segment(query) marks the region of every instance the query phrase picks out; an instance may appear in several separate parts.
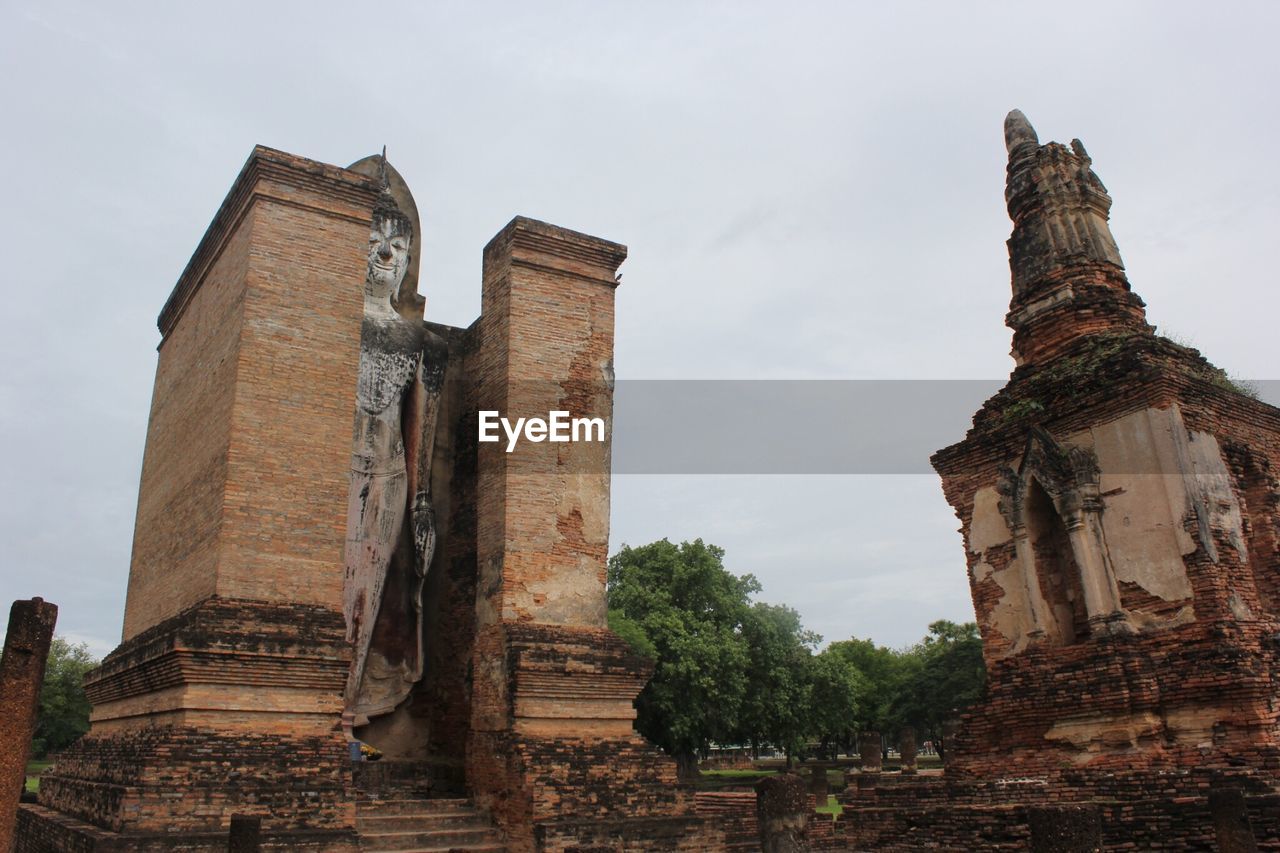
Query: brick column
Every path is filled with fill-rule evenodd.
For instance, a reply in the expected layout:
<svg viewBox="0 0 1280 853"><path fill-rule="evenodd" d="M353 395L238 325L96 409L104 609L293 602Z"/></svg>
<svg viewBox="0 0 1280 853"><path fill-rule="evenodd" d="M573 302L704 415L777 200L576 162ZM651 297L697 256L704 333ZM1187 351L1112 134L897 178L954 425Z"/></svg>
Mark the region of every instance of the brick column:
<svg viewBox="0 0 1280 853"><path fill-rule="evenodd" d="M57 615L57 606L37 598L30 600L18 600L12 604L0 665L0 851L8 851L13 843L19 797L25 784L25 770L35 729L40 693Z"/></svg>
<svg viewBox="0 0 1280 853"><path fill-rule="evenodd" d="M829 787L826 766L816 765L810 768L809 792L814 796L816 804L820 807L827 804L829 793Z"/></svg>
<svg viewBox="0 0 1280 853"><path fill-rule="evenodd" d="M810 848L808 837L809 813L806 785L799 776L789 773L782 773L762 780L756 785L757 803L757 819L762 853L806 853Z"/></svg>
<svg viewBox="0 0 1280 853"><path fill-rule="evenodd" d="M475 371L478 409L499 411L504 417L547 417L552 410L568 411L574 417L599 417L605 424L603 440L560 443L522 441L508 454L506 440L479 444L477 518L481 628L502 621L593 628L605 627L604 589L609 527L609 470L612 424L614 299L616 270L627 254L623 246L518 216L485 248L482 308Z"/></svg>
<svg viewBox="0 0 1280 853"><path fill-rule="evenodd" d="M508 453L506 440L477 444L475 528L477 571L471 731L467 759L468 782L478 804L491 810L513 851L613 844L615 840L654 832L653 819L692 820L692 798L676 787L675 763L634 733L634 702L652 667L607 628L605 591L609 522L610 441L612 430L614 297L617 268L627 254L621 245L518 216L485 248L482 308L465 371L473 383L476 408L507 418L548 418L553 410L602 421L604 438L561 443L523 439ZM686 829L674 824L670 831L683 838Z"/></svg>
<svg viewBox="0 0 1280 853"><path fill-rule="evenodd" d="M882 768L882 742L880 733L873 731L865 731L860 733L858 739L861 767L862 773L878 773Z"/></svg>
<svg viewBox="0 0 1280 853"><path fill-rule="evenodd" d="M911 775L917 773L917 740L915 727L906 726L900 730L899 738L900 769L902 774Z"/></svg>

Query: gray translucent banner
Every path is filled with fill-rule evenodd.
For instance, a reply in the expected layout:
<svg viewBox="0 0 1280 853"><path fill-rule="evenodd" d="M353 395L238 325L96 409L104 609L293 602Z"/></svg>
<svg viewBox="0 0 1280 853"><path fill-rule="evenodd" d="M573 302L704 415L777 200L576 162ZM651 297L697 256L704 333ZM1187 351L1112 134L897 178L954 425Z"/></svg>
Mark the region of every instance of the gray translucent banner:
<svg viewBox="0 0 1280 853"><path fill-rule="evenodd" d="M934 452L964 439L976 411L1008 381L994 380L619 380L614 389L614 423L611 471L616 474L931 474L929 459ZM557 400L560 388L531 383L520 385L521 406L503 416L546 416L549 409L566 408L576 417L573 402ZM599 470L603 457L561 444L558 451L560 469ZM522 468L521 456L535 469L548 470L533 460L535 456L555 466L548 442L532 447L522 440L510 462ZM1263 402L1280 405L1280 379L1245 382Z"/></svg>

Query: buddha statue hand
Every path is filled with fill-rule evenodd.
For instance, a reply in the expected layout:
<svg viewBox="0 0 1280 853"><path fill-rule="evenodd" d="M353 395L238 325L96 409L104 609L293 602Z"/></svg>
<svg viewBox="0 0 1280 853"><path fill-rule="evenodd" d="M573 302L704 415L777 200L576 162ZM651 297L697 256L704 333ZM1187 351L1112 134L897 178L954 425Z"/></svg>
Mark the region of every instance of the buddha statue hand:
<svg viewBox="0 0 1280 853"><path fill-rule="evenodd" d="M420 491L416 494L413 504L413 528L415 548L415 568L420 577L425 576L433 555L436 540L435 515L429 493L425 491Z"/></svg>

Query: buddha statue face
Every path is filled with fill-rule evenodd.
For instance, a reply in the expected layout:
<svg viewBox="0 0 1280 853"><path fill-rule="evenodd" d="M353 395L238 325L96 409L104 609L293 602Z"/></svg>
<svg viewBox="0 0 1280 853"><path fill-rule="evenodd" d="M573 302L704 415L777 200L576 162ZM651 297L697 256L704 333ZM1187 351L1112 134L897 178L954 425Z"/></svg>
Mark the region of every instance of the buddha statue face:
<svg viewBox="0 0 1280 853"><path fill-rule="evenodd" d="M411 238L401 223L392 218L375 217L369 238L368 253L367 288L372 296L379 298L388 298L397 292L408 268Z"/></svg>

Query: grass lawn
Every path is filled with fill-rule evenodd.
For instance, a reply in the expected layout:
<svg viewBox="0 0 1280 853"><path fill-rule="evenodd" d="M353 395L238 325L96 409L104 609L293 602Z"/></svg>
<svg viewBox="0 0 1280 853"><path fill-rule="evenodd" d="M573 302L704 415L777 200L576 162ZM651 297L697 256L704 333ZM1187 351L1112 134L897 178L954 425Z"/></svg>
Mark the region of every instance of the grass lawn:
<svg viewBox="0 0 1280 853"><path fill-rule="evenodd" d="M826 806L818 806L815 810L816 814L829 815L833 819L837 816L842 813L843 808L837 800L835 795L829 795Z"/></svg>
<svg viewBox="0 0 1280 853"><path fill-rule="evenodd" d="M46 761L29 761L26 767L26 790L30 792L38 792L39 788L39 775L50 766L52 762Z"/></svg>
<svg viewBox="0 0 1280 853"><path fill-rule="evenodd" d="M696 784L698 789L712 791L734 788L749 788L762 779L776 774L776 770L742 769L724 769L720 770L703 770Z"/></svg>

